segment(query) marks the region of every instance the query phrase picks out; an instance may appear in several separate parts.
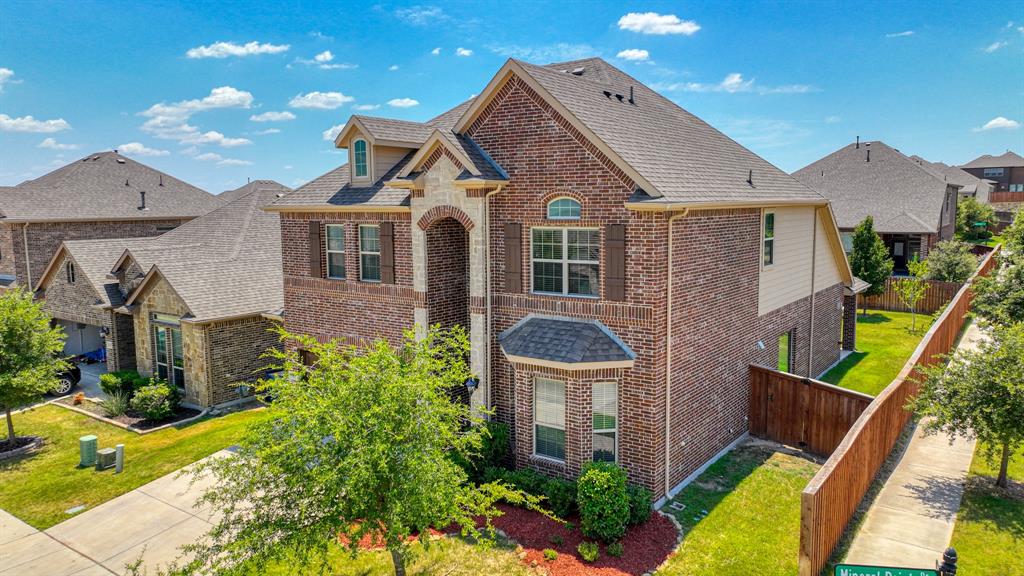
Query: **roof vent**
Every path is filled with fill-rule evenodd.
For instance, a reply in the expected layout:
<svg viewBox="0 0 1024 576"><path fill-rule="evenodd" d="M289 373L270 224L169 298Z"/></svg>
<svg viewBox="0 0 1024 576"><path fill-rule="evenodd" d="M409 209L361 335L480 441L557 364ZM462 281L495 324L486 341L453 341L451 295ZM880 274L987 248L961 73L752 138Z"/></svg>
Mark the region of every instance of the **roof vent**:
<svg viewBox="0 0 1024 576"><path fill-rule="evenodd" d="M126 187L129 186L129 181L126 177L125 184Z"/></svg>
<svg viewBox="0 0 1024 576"><path fill-rule="evenodd" d="M115 160L120 164L124 164L126 163L125 159L119 157Z"/></svg>
<svg viewBox="0 0 1024 576"><path fill-rule="evenodd" d="M635 104L634 95L634 88L631 84L628 102L631 104Z"/></svg>
<svg viewBox="0 0 1024 576"><path fill-rule="evenodd" d="M748 179L745 181L749 184L747 185L753 186L752 172L751 168L748 172Z"/></svg>
<svg viewBox="0 0 1024 576"><path fill-rule="evenodd" d="M856 138L856 148L859 149L860 147L860 145L859 134Z"/></svg>
<svg viewBox="0 0 1024 576"><path fill-rule="evenodd" d="M162 172L159 176L159 186L164 186L163 181L163 177Z"/></svg>
<svg viewBox="0 0 1024 576"><path fill-rule="evenodd" d="M611 98L612 94L610 91L606 90L604 90L603 93L606 97L607 98Z"/></svg>
<svg viewBox="0 0 1024 576"><path fill-rule="evenodd" d="M147 210L145 197L146 193L145 191L140 191L140 204L138 208L140 210Z"/></svg>
<svg viewBox="0 0 1024 576"><path fill-rule="evenodd" d="M870 156L870 149L868 149L866 155L866 162L870 162L871 161Z"/></svg>
<svg viewBox="0 0 1024 576"><path fill-rule="evenodd" d="M619 100L617 101L621 102L624 100L624 96L620 94L615 94L615 97Z"/></svg>
<svg viewBox="0 0 1024 576"><path fill-rule="evenodd" d="M282 198L286 195L283 193L279 193L281 192L275 194L277 195L274 195L278 198Z"/></svg>
<svg viewBox="0 0 1024 576"><path fill-rule="evenodd" d="M571 74L578 76L582 76L585 70L585 67L577 67L571 71Z"/></svg>

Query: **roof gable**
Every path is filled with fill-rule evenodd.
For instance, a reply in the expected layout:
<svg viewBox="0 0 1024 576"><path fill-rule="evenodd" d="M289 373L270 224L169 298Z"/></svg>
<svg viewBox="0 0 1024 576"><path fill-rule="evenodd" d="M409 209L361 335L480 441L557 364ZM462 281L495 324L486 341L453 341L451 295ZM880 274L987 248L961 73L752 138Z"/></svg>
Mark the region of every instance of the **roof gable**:
<svg viewBox="0 0 1024 576"><path fill-rule="evenodd" d="M961 166L961 168L997 168L1024 167L1024 158L1012 151L1008 150L1003 154L998 156L987 155L983 155Z"/></svg>

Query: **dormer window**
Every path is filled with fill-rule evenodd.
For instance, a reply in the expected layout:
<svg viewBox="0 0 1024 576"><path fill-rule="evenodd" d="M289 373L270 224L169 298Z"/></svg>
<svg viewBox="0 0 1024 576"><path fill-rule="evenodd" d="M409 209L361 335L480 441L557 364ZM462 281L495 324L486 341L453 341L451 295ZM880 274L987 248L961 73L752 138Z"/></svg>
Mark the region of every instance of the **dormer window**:
<svg viewBox="0 0 1024 576"><path fill-rule="evenodd" d="M581 206L579 202L571 198L566 197L562 197L553 200L547 204L547 218L558 220L579 220L581 217Z"/></svg>
<svg viewBox="0 0 1024 576"><path fill-rule="evenodd" d="M355 178L364 178L368 177L368 151L367 142L362 139L354 140L353 147L353 166Z"/></svg>

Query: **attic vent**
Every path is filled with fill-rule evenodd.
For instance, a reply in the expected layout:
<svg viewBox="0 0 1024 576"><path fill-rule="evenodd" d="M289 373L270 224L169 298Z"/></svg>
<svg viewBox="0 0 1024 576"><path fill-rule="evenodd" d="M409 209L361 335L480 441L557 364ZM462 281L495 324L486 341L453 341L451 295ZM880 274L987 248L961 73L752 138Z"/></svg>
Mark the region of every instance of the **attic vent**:
<svg viewBox="0 0 1024 576"><path fill-rule="evenodd" d="M606 98L611 98L612 94L610 91L605 90L603 93L604 94Z"/></svg>
<svg viewBox="0 0 1024 576"><path fill-rule="evenodd" d="M120 164L125 164L126 162L124 159L119 157L116 161Z"/></svg>
<svg viewBox="0 0 1024 576"><path fill-rule="evenodd" d="M140 191L140 204L138 207L139 210L147 210L145 197L146 193L145 191Z"/></svg>
<svg viewBox="0 0 1024 576"><path fill-rule="evenodd" d="M585 70L585 67L577 67L571 71L571 74L578 76L582 76Z"/></svg>
<svg viewBox="0 0 1024 576"><path fill-rule="evenodd" d="M278 198L281 198L285 196L285 194L283 193L276 193L276 195L274 195Z"/></svg>
<svg viewBox="0 0 1024 576"><path fill-rule="evenodd" d="M624 100L624 96L620 94L615 94L616 99L621 102Z"/></svg>

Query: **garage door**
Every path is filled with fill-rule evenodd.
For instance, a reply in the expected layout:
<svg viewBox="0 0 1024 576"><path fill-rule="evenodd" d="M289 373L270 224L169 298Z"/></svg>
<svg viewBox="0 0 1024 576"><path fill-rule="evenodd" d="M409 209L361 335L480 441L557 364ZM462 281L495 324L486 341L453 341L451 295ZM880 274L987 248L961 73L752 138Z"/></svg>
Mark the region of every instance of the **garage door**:
<svg viewBox="0 0 1024 576"><path fill-rule="evenodd" d="M96 326L61 320L57 321L64 329L66 337L64 350L64 354L68 356L73 356L97 350L104 347L104 340L100 332L100 327Z"/></svg>

